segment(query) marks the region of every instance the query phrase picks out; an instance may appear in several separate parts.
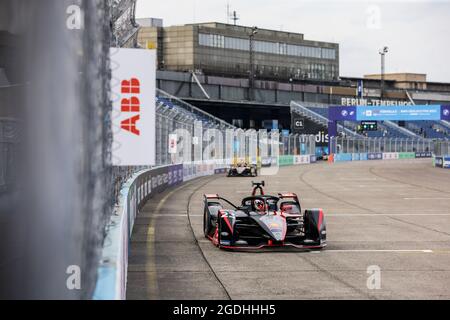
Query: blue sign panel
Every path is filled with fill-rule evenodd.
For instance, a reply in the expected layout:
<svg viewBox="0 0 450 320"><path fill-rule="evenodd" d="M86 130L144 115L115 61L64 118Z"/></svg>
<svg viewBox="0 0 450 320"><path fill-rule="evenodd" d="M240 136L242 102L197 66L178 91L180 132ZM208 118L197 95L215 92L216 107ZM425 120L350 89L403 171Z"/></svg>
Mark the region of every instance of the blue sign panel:
<svg viewBox="0 0 450 320"><path fill-rule="evenodd" d="M441 118L441 105L409 105L405 106L357 106L357 120L362 121L366 120L381 121L385 120L398 121L434 120L439 121Z"/></svg>
<svg viewBox="0 0 450 320"><path fill-rule="evenodd" d="M346 107L330 107L329 110L329 119L335 121L357 121L357 108L354 106L350 106Z"/></svg>
<svg viewBox="0 0 450 320"><path fill-rule="evenodd" d="M443 120L450 121L450 105L442 105L441 107L442 111L441 118Z"/></svg>

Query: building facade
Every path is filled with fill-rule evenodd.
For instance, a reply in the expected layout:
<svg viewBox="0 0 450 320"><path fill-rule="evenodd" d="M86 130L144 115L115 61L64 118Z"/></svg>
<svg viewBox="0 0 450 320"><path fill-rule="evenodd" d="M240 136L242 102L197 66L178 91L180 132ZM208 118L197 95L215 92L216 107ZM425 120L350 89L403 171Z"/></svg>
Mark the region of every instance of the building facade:
<svg viewBox="0 0 450 320"><path fill-rule="evenodd" d="M161 70L188 72L195 72L207 75L213 75L235 77L248 77L251 69L251 63L250 36L253 30L249 27L231 25L215 22L166 27L156 26L148 26L148 19L145 19L138 36L138 41L141 46L147 48L157 48L159 60L158 65ZM259 29L253 37L253 68L256 78L278 80L321 80L334 81L339 79L339 45L334 43L306 40L303 34L263 29Z"/></svg>

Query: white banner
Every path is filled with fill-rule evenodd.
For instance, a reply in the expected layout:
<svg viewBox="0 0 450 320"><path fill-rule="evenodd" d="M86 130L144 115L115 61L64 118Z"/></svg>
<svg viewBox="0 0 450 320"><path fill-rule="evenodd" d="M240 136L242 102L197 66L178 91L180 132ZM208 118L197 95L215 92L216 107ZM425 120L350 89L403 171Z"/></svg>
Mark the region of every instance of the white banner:
<svg viewBox="0 0 450 320"><path fill-rule="evenodd" d="M310 155L301 155L297 156L294 156L294 165L297 165L310 164Z"/></svg>
<svg viewBox="0 0 450 320"><path fill-rule="evenodd" d="M398 160L399 158L399 153L395 153L391 152L393 153L383 153L383 160Z"/></svg>
<svg viewBox="0 0 450 320"><path fill-rule="evenodd" d="M112 160L114 166L142 166L155 164L155 133L156 57L156 50L111 48L110 52L112 71L111 85L113 106L112 119L113 141Z"/></svg>

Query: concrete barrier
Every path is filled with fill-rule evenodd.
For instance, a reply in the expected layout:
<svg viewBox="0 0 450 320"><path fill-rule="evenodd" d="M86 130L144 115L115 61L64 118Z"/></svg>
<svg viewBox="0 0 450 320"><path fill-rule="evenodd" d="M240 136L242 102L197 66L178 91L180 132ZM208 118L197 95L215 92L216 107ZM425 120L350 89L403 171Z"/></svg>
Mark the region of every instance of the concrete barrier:
<svg viewBox="0 0 450 320"><path fill-rule="evenodd" d="M388 153L383 153L383 160L398 160L399 158L399 153L394 152L390 152Z"/></svg>
<svg viewBox="0 0 450 320"><path fill-rule="evenodd" d="M353 161L361 161L372 160L370 161L379 160L390 160L409 159L413 159L432 158L432 152L405 152L401 153L391 152L386 153L350 153L330 154L328 162L332 163L336 162ZM444 161L442 158L442 166Z"/></svg>
<svg viewBox="0 0 450 320"><path fill-rule="evenodd" d="M424 158L432 158L433 155L432 152L416 152L415 154L415 158L419 158L417 159Z"/></svg>
<svg viewBox="0 0 450 320"><path fill-rule="evenodd" d="M416 157L416 156L415 152L401 152L403 153L399 153L399 159L415 159Z"/></svg>
<svg viewBox="0 0 450 320"><path fill-rule="evenodd" d="M433 158L433 165L436 167L441 168L450 169L450 156L438 156Z"/></svg>
<svg viewBox="0 0 450 320"><path fill-rule="evenodd" d="M450 169L450 156L446 156L444 157L443 158L443 168Z"/></svg>
<svg viewBox="0 0 450 320"><path fill-rule="evenodd" d="M381 153L368 153L368 160L383 160L383 154Z"/></svg>
<svg viewBox="0 0 450 320"><path fill-rule="evenodd" d="M278 163L280 167L285 166L289 166L294 164L294 156L290 155L283 155L279 157L279 161Z"/></svg>
<svg viewBox="0 0 450 320"><path fill-rule="evenodd" d="M301 165L310 164L311 162L311 156L309 155L297 155L293 157L293 164L296 165Z"/></svg>
<svg viewBox="0 0 450 320"><path fill-rule="evenodd" d="M341 162L352 161L352 154L344 153L340 153L342 154L335 154L334 157L334 162Z"/></svg>

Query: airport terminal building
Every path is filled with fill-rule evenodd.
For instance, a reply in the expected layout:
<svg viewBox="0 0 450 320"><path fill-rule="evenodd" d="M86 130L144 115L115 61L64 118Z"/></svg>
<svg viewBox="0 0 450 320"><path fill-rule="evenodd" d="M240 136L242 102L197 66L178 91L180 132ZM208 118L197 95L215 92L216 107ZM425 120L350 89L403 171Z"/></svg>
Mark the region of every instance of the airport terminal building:
<svg viewBox="0 0 450 320"><path fill-rule="evenodd" d="M158 64L160 69L164 70L184 72L193 71L207 75L215 75L233 77L248 77L251 69L250 61L250 55L253 55L253 65L255 77L262 79L295 80L337 80L339 76L339 45L334 43L306 40L303 34L263 29L258 29L254 35L254 28L214 22L163 27L161 20L153 19L137 19L141 27L138 38L139 44L145 48L156 48L158 52ZM251 49L250 38L253 38Z"/></svg>

